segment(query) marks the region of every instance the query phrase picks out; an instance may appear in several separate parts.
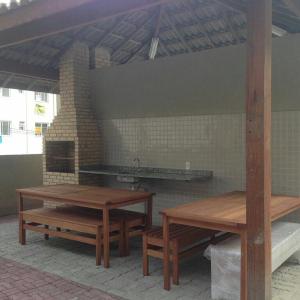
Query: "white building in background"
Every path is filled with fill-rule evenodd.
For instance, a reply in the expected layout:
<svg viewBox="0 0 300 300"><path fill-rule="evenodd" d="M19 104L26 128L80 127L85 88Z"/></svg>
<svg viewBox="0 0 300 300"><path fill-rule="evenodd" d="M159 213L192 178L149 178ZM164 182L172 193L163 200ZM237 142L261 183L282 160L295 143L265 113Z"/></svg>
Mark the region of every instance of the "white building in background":
<svg viewBox="0 0 300 300"><path fill-rule="evenodd" d="M0 88L0 155L29 154L38 154L42 153L43 135L51 123L54 117L57 113L57 95L36 92L17 90L4 88Z"/></svg>

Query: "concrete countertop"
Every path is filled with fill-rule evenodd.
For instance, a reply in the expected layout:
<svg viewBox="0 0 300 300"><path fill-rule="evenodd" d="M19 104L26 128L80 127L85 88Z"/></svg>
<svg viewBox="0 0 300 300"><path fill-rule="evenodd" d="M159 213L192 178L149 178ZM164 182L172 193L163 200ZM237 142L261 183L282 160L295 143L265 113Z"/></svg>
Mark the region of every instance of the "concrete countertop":
<svg viewBox="0 0 300 300"><path fill-rule="evenodd" d="M87 166L80 168L79 172L83 174L94 174L114 176L131 177L137 178L154 179L174 180L181 181L199 181L208 180L213 177L213 172L206 170L189 170L173 169L161 168L139 167L116 166L110 165L94 165L92 166Z"/></svg>

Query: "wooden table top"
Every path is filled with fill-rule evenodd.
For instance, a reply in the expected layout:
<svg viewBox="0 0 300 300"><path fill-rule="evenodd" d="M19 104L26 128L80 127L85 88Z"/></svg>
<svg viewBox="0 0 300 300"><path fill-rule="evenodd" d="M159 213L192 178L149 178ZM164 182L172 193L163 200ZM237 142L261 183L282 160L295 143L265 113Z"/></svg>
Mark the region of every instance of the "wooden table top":
<svg viewBox="0 0 300 300"><path fill-rule="evenodd" d="M226 194L201 200L178 206L173 208L165 209L162 213L169 217L201 222L207 222L217 224L233 226L242 226L246 224L246 192L232 192ZM300 197L282 196L273 195L271 202L271 217L273 221L290 213L300 208Z"/></svg>
<svg viewBox="0 0 300 300"><path fill-rule="evenodd" d="M17 192L21 194L23 197L34 198L41 198L41 200L54 201L60 201L75 204L79 204L83 205L96 207L100 207L111 204L120 204L130 202L130 201L141 200L149 198L154 195L152 193L109 188L105 187L91 186L67 184L61 184L57 185L53 185L33 187L31 188L17 189Z"/></svg>

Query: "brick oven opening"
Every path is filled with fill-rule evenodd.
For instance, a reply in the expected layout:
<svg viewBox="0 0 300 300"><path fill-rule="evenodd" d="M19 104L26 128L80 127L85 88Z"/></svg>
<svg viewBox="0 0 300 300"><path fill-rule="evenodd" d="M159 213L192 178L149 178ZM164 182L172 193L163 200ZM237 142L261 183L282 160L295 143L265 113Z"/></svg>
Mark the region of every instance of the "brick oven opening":
<svg viewBox="0 0 300 300"><path fill-rule="evenodd" d="M75 173L75 143L72 141L46 141L46 148L45 146L46 154L46 168L47 172L71 173Z"/></svg>

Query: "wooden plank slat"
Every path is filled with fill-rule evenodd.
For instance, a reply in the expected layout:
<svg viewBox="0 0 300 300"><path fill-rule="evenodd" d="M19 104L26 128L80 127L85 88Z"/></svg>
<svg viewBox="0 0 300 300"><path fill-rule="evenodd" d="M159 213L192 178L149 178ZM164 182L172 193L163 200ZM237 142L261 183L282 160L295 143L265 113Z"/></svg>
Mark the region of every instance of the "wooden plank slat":
<svg viewBox="0 0 300 300"><path fill-rule="evenodd" d="M246 193L237 191L202 200L196 201L172 208L166 209L162 212L170 217L185 219L193 221L210 222L217 224L228 225L226 226L242 227L246 225ZM271 220L274 221L287 214L300 208L300 197L273 195L271 202Z"/></svg>
<svg viewBox="0 0 300 300"><path fill-rule="evenodd" d="M110 204L114 207L141 202L152 197L152 193L119 189L115 189L102 187L79 185L64 184L60 185L43 186L32 188L18 189L17 192L22 194L25 198L38 199L50 201L67 203L86 207L101 208L106 205Z"/></svg>
<svg viewBox="0 0 300 300"><path fill-rule="evenodd" d="M24 229L33 231L41 233L46 234L49 236L58 237L71 240L80 242L92 245L96 245L96 239L86 237L68 233L66 232L57 231L45 228L33 226L31 225L25 224L24 227Z"/></svg>

